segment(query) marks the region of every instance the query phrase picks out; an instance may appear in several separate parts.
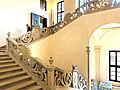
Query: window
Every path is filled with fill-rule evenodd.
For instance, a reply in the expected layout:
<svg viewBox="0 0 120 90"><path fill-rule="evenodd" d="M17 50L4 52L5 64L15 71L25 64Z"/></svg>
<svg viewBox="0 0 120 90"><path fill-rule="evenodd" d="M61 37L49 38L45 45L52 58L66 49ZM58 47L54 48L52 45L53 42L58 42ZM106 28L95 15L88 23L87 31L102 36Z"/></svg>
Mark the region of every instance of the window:
<svg viewBox="0 0 120 90"><path fill-rule="evenodd" d="M120 51L112 50L114 51L109 51L109 80L112 81L120 82Z"/></svg>
<svg viewBox="0 0 120 90"><path fill-rule="evenodd" d="M61 1L57 3L57 22L65 20L64 19L64 1Z"/></svg>
<svg viewBox="0 0 120 90"><path fill-rule="evenodd" d="M47 11L47 4L46 0L40 0L40 8L46 11Z"/></svg>
<svg viewBox="0 0 120 90"><path fill-rule="evenodd" d="M120 2L120 0L112 0L112 4L119 4Z"/></svg>
<svg viewBox="0 0 120 90"><path fill-rule="evenodd" d="M83 13L84 12L82 8L80 8L81 6L87 2L90 2L87 0L75 0L75 7L76 9L79 8L81 9L79 10ZM86 10L85 6L86 7L85 5L84 10Z"/></svg>
<svg viewBox="0 0 120 90"><path fill-rule="evenodd" d="M89 1L87 0L77 0L77 4L78 8L87 2Z"/></svg>

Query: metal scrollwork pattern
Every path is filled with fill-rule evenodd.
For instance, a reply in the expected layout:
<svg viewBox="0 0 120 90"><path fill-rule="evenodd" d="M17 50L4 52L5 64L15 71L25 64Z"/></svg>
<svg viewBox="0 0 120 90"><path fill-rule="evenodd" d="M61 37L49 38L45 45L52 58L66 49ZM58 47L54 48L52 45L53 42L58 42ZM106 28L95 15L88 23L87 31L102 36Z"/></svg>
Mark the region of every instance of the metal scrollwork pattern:
<svg viewBox="0 0 120 90"><path fill-rule="evenodd" d="M78 68L75 64L74 66L73 64L72 69L73 67L72 72L72 77L73 75L72 80L73 80L72 85L73 88L81 89L82 88L84 90L86 90L88 85L87 84L87 80L81 76L82 75L78 72Z"/></svg>
<svg viewBox="0 0 120 90"><path fill-rule="evenodd" d="M65 73L55 70L55 85L60 86L67 86L67 87L71 86L72 79L72 75L71 72Z"/></svg>
<svg viewBox="0 0 120 90"><path fill-rule="evenodd" d="M27 66L30 67L31 70L35 75L38 79L42 81L46 84L47 80L47 76L45 75L47 75L47 71L45 67L37 61L36 62L35 58L31 57L31 59L28 59L27 62Z"/></svg>
<svg viewBox="0 0 120 90"><path fill-rule="evenodd" d="M33 40L37 40L41 38L41 33L42 33L39 27L37 26L33 28L31 32L32 38Z"/></svg>
<svg viewBox="0 0 120 90"><path fill-rule="evenodd" d="M22 36L18 37L15 38L16 42L21 43L30 43L32 40L32 36L30 31L28 32L26 33L28 34L23 34Z"/></svg>
<svg viewBox="0 0 120 90"><path fill-rule="evenodd" d="M48 71L46 67L41 64L41 63L36 60L37 59L33 57L32 58L31 53L28 47L22 44L19 44L12 39L7 39L8 45L8 51L9 49L8 53L15 57L15 59L16 59L20 62L28 69L30 70L28 71L31 71L36 78L42 83L45 85L47 85L47 79Z"/></svg>
<svg viewBox="0 0 120 90"><path fill-rule="evenodd" d="M19 61L21 63L36 77L40 82L41 83L47 87L48 83L48 77L51 76L50 73L51 69L47 67L43 64L37 60L37 58L32 57L31 54L30 50L26 45L17 43L14 39L7 38L7 44L8 42L7 48L8 46L8 50L7 52L14 57L15 57L15 59ZM56 86L60 86L71 87L81 89L81 88L85 90L87 89L87 81L80 75L78 71L77 66L73 66L73 67L72 71L66 72L65 71L58 68L57 67L53 69L54 75L53 73L54 78L53 76L54 79L53 79L55 87Z"/></svg>
<svg viewBox="0 0 120 90"><path fill-rule="evenodd" d="M55 72L54 78L55 76L55 84L56 86L60 86L73 87L73 88L87 90L87 85L88 87L87 82L87 80L80 75L82 74L79 73L76 65L74 65L72 71L68 72L61 71L61 70L57 68L57 70L56 68L54 72Z"/></svg>
<svg viewBox="0 0 120 90"><path fill-rule="evenodd" d="M90 1L86 3L85 2L82 6L81 4L80 10L84 13L92 13L97 11L106 10L113 8L116 8L120 3L120 2L117 2L116 4L116 0L97 0L93 1Z"/></svg>
<svg viewBox="0 0 120 90"><path fill-rule="evenodd" d="M61 21L54 25L46 28L38 28L40 27L36 24L34 28L33 27L32 31L26 33L28 34L24 34L20 37L14 39L19 43L29 43L37 40L43 37L45 37L51 34L54 34L55 33L71 22L84 14L87 14L97 12L103 10L107 10L113 8L119 7L120 6L120 2L119 2L115 0L93 0L95 1L90 1L85 3L78 8L72 13L67 13L64 18L64 21Z"/></svg>

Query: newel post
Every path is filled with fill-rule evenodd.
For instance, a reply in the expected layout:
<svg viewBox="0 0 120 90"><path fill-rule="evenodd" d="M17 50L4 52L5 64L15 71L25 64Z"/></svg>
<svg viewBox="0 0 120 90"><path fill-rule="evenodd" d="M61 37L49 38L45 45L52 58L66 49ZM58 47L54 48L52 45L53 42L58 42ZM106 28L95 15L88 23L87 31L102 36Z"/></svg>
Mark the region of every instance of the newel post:
<svg viewBox="0 0 120 90"><path fill-rule="evenodd" d="M11 36L10 32L7 33L8 37L6 39L6 53L8 53L8 48L9 50L8 46L9 48L8 43L9 45L10 34Z"/></svg>
<svg viewBox="0 0 120 90"><path fill-rule="evenodd" d="M53 65L52 67L53 61L54 61L52 57L50 57L49 62L50 64L48 72L48 86L47 90L56 90L55 85L54 75L54 71L55 69Z"/></svg>

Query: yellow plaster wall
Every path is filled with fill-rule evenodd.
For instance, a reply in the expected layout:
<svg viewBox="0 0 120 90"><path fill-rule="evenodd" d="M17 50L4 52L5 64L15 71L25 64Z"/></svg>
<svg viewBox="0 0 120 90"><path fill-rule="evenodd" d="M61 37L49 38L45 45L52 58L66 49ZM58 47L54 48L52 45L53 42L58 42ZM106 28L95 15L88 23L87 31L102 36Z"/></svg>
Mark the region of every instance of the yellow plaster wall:
<svg viewBox="0 0 120 90"><path fill-rule="evenodd" d="M90 79L95 79L96 70L95 69L95 37L93 35L90 40L90 59L89 57L90 61Z"/></svg>
<svg viewBox="0 0 120 90"><path fill-rule="evenodd" d="M54 59L54 65L59 67L65 70L70 70L72 65L74 64L78 65L78 68L81 74L86 78L87 78L88 72L88 63L87 58L86 47L89 46L89 41L91 36L96 29L101 26L108 23L112 23L114 22L119 23L120 21L120 8L116 8L118 9L115 9L99 12L91 14L84 15L80 17L68 25L63 28L59 31L53 35L43 40L45 42L49 41L52 44L49 44L52 49L51 52L53 56L52 56ZM43 46L45 45L40 42L41 47L43 47L40 51L40 52L44 52L45 48L49 48ZM50 54L47 56L44 57L47 58L48 58ZM39 54L38 56L41 60L42 56L41 58ZM43 59L42 60L45 62L48 62ZM32 48L32 44L30 47ZM36 52L38 52L37 50Z"/></svg>
<svg viewBox="0 0 120 90"><path fill-rule="evenodd" d="M65 16L68 12L72 12L71 13L75 10L75 0L64 0L64 14Z"/></svg>
<svg viewBox="0 0 120 90"><path fill-rule="evenodd" d="M100 80L103 81L109 81L109 50L120 50L120 45L119 41L120 35L119 36L120 30L120 29L116 30L113 29L112 31L111 28L108 32L108 33L105 34L100 41L101 47L102 47L101 50L100 65ZM120 86L120 83L119 84Z"/></svg>
<svg viewBox="0 0 120 90"><path fill-rule="evenodd" d="M45 63L49 65L49 59L52 55L53 57L52 47L52 43L53 45L52 40L52 36L49 36L49 37L41 39L40 41L37 41L33 43L30 45L29 46L29 47L31 51L32 56L37 57L39 57L39 59L44 61Z"/></svg>

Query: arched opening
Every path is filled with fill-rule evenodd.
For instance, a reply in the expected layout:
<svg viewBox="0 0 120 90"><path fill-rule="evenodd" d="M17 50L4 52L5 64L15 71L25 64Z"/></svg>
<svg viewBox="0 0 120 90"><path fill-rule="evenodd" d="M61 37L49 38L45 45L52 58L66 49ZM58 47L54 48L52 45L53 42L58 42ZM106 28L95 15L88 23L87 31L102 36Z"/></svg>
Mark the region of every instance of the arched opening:
<svg viewBox="0 0 120 90"><path fill-rule="evenodd" d="M120 37L119 32L120 34L120 24L118 23L109 23L111 24L107 24L100 27L93 33L90 39L89 45L90 47L90 59L89 57L90 63L89 62L90 68L89 66L90 70L90 79L97 79L99 81L103 81L108 82L108 81L112 82L113 85L120 85L119 81L120 77L118 74L117 78L118 76L118 82L114 81L112 81L110 80L111 76L110 77L111 72L109 68L110 68L109 51L114 50L119 50L120 52L120 42L119 44ZM118 72L119 74L119 72L116 68L116 72Z"/></svg>

